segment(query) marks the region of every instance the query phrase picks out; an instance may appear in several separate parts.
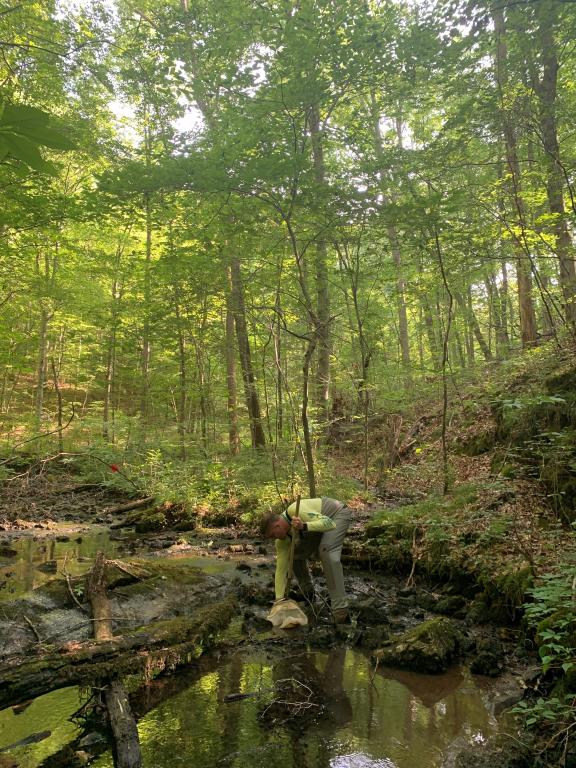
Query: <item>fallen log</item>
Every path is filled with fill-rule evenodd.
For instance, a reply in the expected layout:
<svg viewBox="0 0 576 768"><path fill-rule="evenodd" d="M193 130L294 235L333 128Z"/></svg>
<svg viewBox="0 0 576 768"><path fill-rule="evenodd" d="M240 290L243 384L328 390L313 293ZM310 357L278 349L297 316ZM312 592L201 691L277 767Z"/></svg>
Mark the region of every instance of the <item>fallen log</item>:
<svg viewBox="0 0 576 768"><path fill-rule="evenodd" d="M104 690L104 697L113 738L113 747L114 763L117 768L141 768L142 758L136 721L131 709L126 691L119 680L110 680ZM107 577L106 570L107 562L103 552L98 552L93 568L86 580L86 593L91 605L94 623L93 628L95 640L107 641L113 639L111 609L107 594Z"/></svg>
<svg viewBox="0 0 576 768"><path fill-rule="evenodd" d="M237 611L236 601L231 597L224 601L201 608L189 617L166 620L136 629L129 634L115 637L110 640L75 642L67 643L57 651L21 661L12 660L0 665L0 709L29 700L54 690L73 685L80 685L89 687L100 686L103 682L125 674L145 674L149 679L165 670L171 670L195 660L214 644L218 632L226 627Z"/></svg>
<svg viewBox="0 0 576 768"><path fill-rule="evenodd" d="M132 712L126 691L122 684L117 681L112 681L106 688L104 694L110 725L113 735L113 745L114 765L118 768L140 768L142 764L142 757L136 720Z"/></svg>
<svg viewBox="0 0 576 768"><path fill-rule="evenodd" d="M114 507L108 507L103 510L104 513L109 514L117 514L129 511L152 504L155 500L153 496L147 497L123 503Z"/></svg>
<svg viewBox="0 0 576 768"><path fill-rule="evenodd" d="M96 640L110 640L113 636L110 604L108 600L107 593L106 560L105 556L103 552L98 552L95 561L94 565L86 580L86 594L91 604L93 620L93 632Z"/></svg>

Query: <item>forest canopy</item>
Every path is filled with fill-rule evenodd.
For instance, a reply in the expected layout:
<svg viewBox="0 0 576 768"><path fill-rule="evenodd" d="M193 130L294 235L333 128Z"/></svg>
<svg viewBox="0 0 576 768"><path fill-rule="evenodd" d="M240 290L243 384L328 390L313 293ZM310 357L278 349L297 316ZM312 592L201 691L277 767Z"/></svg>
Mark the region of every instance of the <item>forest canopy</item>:
<svg viewBox="0 0 576 768"><path fill-rule="evenodd" d="M0 3L0 170L2 194L0 257L0 404L2 439L9 448L31 441L36 450L90 450L106 460L204 460L258 448L303 476L312 496L317 492L317 451L331 441L345 443L354 424L365 431L363 482L376 470L367 447L371 425L428 395L442 395L445 409L457 386L482 366L550 341L562 348L574 335L576 276L573 247L575 142L574 138L576 5L555 0L535 2L328 0L142 0L7 2Z"/></svg>

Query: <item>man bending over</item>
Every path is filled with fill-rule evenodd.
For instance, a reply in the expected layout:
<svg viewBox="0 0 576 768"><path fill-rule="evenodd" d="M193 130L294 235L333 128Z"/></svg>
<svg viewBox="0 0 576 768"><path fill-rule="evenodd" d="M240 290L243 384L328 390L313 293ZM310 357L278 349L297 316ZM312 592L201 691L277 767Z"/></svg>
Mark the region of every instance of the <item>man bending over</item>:
<svg viewBox="0 0 576 768"><path fill-rule="evenodd" d="M261 532L266 538L275 538L276 554L275 595L277 601L285 597L293 531L300 532L295 544L293 569L304 597L312 603L314 596L314 590L307 560L318 555L321 560L329 594L334 622L339 624L348 621L348 603L345 590L341 557L343 541L351 521L351 511L343 502L327 497L308 499L301 499L298 514L296 516L296 503L292 503L282 514L269 513L262 521Z"/></svg>

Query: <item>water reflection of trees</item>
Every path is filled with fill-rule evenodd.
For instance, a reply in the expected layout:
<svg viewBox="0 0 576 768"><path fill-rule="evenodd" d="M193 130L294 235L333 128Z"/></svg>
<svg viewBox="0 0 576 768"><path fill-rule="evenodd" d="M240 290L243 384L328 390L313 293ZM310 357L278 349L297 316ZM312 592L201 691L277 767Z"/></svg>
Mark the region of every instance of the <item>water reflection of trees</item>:
<svg viewBox="0 0 576 768"><path fill-rule="evenodd" d="M345 764L336 759L354 758L354 765L365 758L367 766L382 765L397 768L430 768L441 764L440 756L458 739L470 740L474 734L488 734L494 725L474 684L459 671L435 677L388 669L379 670L371 684L372 669L369 660L357 652L340 648L327 653L296 653L274 661L265 656L248 660L238 656L210 667L200 679L191 680L188 688L161 704L139 723L145 764L161 768L181 764L204 768L244 768L247 764L259 768L332 768ZM323 706L310 708L311 716L300 720L297 724L272 725L261 719L261 712L273 698L275 682L288 678L300 680L314 692L314 700ZM269 691L227 703L227 694L251 694Z"/></svg>

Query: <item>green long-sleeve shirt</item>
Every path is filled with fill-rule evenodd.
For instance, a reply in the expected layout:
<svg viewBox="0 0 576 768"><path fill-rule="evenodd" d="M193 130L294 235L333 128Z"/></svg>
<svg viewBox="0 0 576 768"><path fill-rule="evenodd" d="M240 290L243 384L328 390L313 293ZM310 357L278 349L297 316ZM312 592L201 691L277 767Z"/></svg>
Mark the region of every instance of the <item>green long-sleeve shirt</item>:
<svg viewBox="0 0 576 768"><path fill-rule="evenodd" d="M301 499L298 516L306 524L308 532L322 533L333 529L337 526L332 519L326 515L322 514L323 498L315 498L311 499ZM293 539L289 536L285 539L277 539L275 544L276 548L275 595L277 600L284 597L288 575L291 543ZM296 503L292 503L282 516L290 522L292 518L296 513Z"/></svg>

